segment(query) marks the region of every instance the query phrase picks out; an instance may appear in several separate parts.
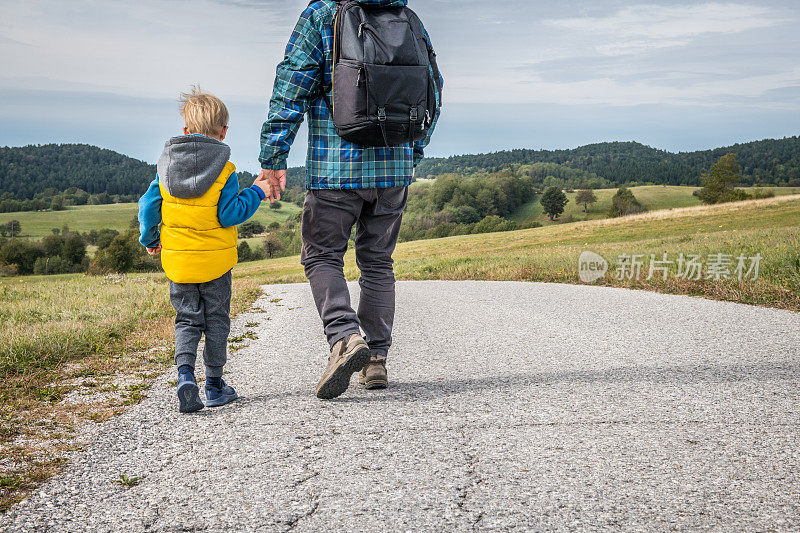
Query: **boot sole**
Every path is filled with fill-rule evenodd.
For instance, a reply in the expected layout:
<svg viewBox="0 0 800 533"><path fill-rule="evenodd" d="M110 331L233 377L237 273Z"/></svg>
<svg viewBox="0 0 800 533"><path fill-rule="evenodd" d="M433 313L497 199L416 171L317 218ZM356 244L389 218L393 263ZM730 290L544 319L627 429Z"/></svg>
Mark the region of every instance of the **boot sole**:
<svg viewBox="0 0 800 533"><path fill-rule="evenodd" d="M184 413L192 413L201 410L205 407L199 398L199 386L193 383L184 383L177 390L179 402L179 412Z"/></svg>
<svg viewBox="0 0 800 533"><path fill-rule="evenodd" d="M348 357L343 360L333 371L328 378L318 385L316 392L316 396L320 399L330 400L336 398L345 392L349 386L351 378L354 373L359 372L371 360L371 351L367 345L362 345Z"/></svg>
<svg viewBox="0 0 800 533"><path fill-rule="evenodd" d="M375 390L384 389L388 388L388 380L377 379L375 380L365 381L363 384L366 390Z"/></svg>

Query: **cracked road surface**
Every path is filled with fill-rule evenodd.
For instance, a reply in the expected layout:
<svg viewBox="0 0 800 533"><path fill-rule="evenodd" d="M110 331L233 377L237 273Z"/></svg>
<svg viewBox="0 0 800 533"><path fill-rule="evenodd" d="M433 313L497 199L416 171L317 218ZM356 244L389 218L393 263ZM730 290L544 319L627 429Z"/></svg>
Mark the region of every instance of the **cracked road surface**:
<svg viewBox="0 0 800 533"><path fill-rule="evenodd" d="M391 389L369 393L355 385L338 401L320 402L312 393L326 361L325 342L307 285L268 286L253 312L236 319L233 336L252 331L259 337L231 356L226 377L243 398L229 407L180 417L171 386L172 371L159 380L145 401L118 418L93 429L87 449L73 455L71 466L0 520L0 529L140 531L207 530L261 530L268 531L594 529L653 530L714 528L740 530L800 529L800 314L690 298L606 288L522 283L418 282L399 283L395 346L390 356ZM142 480L129 489L114 482L122 474Z"/></svg>

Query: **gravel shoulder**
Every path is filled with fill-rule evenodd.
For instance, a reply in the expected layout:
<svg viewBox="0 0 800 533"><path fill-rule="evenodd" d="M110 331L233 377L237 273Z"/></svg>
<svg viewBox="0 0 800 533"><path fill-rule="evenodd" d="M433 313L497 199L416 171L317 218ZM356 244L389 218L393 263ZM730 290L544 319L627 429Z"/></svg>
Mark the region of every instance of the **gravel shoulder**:
<svg viewBox="0 0 800 533"><path fill-rule="evenodd" d="M398 311L389 369L392 386L386 391L364 391L354 383L341 399L321 403L312 393L328 357L319 320L307 285L264 286L265 295L233 324L241 348L231 355L225 379L237 388L242 400L224 408L183 416L177 413L172 371L158 379L145 401L93 431L89 446L71 456L71 465L0 519L0 531L102 531L259 530L270 531L582 529L664 530L669 529L800 530L800 314L700 299L610 288L507 282L399 282ZM129 487L116 482L121 474L139 482Z"/></svg>

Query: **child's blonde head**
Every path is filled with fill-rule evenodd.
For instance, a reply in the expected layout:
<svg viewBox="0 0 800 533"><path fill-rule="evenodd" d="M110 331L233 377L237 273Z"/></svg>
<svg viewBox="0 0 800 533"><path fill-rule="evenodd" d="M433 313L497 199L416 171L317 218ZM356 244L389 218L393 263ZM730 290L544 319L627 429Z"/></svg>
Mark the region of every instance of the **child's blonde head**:
<svg viewBox="0 0 800 533"><path fill-rule="evenodd" d="M180 100L180 112L185 122L185 126L189 133L198 134L214 137L220 137L228 125L229 113L224 103L213 94L202 92L199 86L193 86L190 93L181 93Z"/></svg>

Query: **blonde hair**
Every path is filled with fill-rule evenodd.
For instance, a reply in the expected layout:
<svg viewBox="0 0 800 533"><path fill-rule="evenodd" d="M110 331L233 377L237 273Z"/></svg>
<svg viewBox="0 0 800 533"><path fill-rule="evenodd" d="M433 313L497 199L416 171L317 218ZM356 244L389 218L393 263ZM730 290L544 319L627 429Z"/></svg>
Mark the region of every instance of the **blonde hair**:
<svg viewBox="0 0 800 533"><path fill-rule="evenodd" d="M228 126L229 113L225 105L219 98L212 94L202 92L199 86L193 86L190 93L181 93L179 109L189 132L204 135L218 137L222 134L223 129Z"/></svg>

